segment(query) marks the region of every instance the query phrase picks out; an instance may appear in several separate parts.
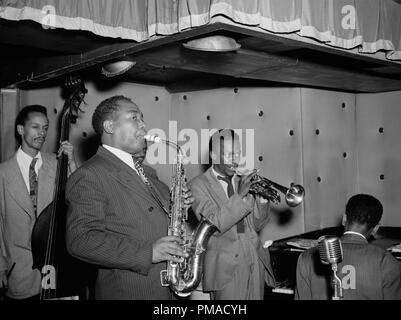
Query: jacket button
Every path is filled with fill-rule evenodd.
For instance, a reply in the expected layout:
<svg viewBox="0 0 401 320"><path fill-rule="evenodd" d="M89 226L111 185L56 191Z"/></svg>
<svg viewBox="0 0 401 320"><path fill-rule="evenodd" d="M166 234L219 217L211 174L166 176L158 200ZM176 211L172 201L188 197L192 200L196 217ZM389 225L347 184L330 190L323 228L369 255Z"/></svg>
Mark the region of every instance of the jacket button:
<svg viewBox="0 0 401 320"><path fill-rule="evenodd" d="M235 258L238 258L239 254L235 254Z"/></svg>
<svg viewBox="0 0 401 320"><path fill-rule="evenodd" d="M148 208L148 211L151 212L154 210L153 206L152 206Z"/></svg>

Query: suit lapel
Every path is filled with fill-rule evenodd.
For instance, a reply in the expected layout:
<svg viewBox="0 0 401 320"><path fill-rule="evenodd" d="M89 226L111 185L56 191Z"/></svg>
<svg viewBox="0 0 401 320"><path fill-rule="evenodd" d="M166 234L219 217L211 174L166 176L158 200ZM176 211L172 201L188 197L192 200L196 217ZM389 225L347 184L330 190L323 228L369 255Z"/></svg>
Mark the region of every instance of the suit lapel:
<svg viewBox="0 0 401 320"><path fill-rule="evenodd" d="M225 192L219 181L217 179L215 175L212 170L213 170L211 166L206 172L205 175L209 183L211 184L212 188L219 198L221 202L221 203L225 203L227 201L227 197Z"/></svg>
<svg viewBox="0 0 401 320"><path fill-rule="evenodd" d="M7 189L11 196L22 209L29 215L33 218L35 218L34 209L26 185L19 167L15 155L10 162L10 167L7 173Z"/></svg>
<svg viewBox="0 0 401 320"><path fill-rule="evenodd" d="M106 149L104 147L100 146L98 150L98 155L107 161L109 169L109 174L113 176L117 181L136 193L142 197L155 204L158 205L156 201L151 195L149 191L147 186L142 182L141 178L137 175L135 171L127 165L117 157Z"/></svg>

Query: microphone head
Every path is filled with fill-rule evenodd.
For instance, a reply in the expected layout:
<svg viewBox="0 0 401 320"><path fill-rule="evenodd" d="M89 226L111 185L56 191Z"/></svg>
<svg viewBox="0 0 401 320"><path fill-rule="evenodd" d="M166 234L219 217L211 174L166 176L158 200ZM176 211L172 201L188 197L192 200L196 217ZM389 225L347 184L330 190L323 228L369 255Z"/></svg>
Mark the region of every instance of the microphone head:
<svg viewBox="0 0 401 320"><path fill-rule="evenodd" d="M144 136L144 139L149 142L152 142L157 143L161 142L161 138L155 135L152 135L148 134Z"/></svg>
<svg viewBox="0 0 401 320"><path fill-rule="evenodd" d="M343 253L341 241L338 237L330 235L326 235L318 238L318 246L320 258L323 264L336 264L342 261L343 257Z"/></svg>

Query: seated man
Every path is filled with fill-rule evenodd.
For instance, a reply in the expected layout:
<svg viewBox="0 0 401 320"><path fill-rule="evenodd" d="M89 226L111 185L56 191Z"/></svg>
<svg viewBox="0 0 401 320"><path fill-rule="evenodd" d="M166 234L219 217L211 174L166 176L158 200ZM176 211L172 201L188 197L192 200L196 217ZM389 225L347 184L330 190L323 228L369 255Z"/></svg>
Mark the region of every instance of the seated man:
<svg viewBox="0 0 401 320"><path fill-rule="evenodd" d="M343 260L338 265L337 275L342 281L343 300L363 300L367 299L380 300L401 300L401 264L388 252L378 247L368 243L367 239L377 231L383 211L381 203L375 198L369 195L359 194L350 198L346 206L346 210L343 220L345 231L341 239L343 251ZM301 254L298 260L296 275L296 286L295 299L318 300L327 300L332 298L331 277L331 268L320 261L318 248L314 247Z"/></svg>

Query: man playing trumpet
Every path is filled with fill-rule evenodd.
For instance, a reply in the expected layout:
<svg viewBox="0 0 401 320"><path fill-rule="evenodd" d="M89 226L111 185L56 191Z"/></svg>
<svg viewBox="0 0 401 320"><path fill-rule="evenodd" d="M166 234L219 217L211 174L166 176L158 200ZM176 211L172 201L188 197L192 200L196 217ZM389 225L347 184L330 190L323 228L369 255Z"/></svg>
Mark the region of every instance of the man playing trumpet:
<svg viewBox="0 0 401 320"><path fill-rule="evenodd" d="M238 135L232 129L222 129L215 133L211 138L209 146L212 165L205 173L193 179L190 183L190 188L195 199L192 206L198 220L204 217L214 224L218 229L209 240L205 258L203 281L203 291L211 293L212 300L262 300L264 296L264 284L274 287L275 283L272 269L270 265L270 257L267 250L263 249L258 234L269 220L269 201L260 197L249 194L256 171L247 176L239 177L236 173L241 154L241 148Z"/></svg>

